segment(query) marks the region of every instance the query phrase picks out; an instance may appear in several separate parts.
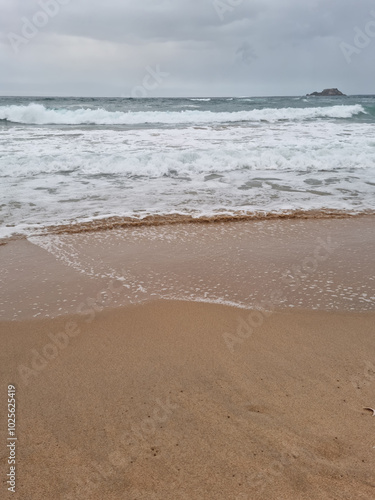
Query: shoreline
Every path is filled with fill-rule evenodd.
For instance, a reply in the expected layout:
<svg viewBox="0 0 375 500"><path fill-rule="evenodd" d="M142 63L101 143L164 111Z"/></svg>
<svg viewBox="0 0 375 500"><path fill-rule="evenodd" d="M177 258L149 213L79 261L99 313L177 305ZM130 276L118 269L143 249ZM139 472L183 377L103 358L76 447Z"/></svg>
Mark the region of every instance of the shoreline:
<svg viewBox="0 0 375 500"><path fill-rule="evenodd" d="M0 316L6 320L56 316L135 304L157 299L201 301L233 305L249 309L288 309L339 310L366 311L375 309L374 280L375 258L371 250L375 245L372 216L340 219L304 219L264 220L236 223L200 224L182 224L140 227L74 234L65 233L31 237L0 246L0 270L4 286L0 292Z"/></svg>
<svg viewBox="0 0 375 500"><path fill-rule="evenodd" d="M30 234L16 233L8 236L0 237L0 246L21 239L26 239L36 236L47 236L53 234L71 234L90 233L113 230L114 229L130 229L140 227L165 226L187 224L211 224L234 223L257 221L276 220L281 220L340 219L349 219L356 218L375 217L375 212L369 209L358 212L350 212L345 210L321 208L322 209L300 210L302 209L285 210L270 212L259 211L247 212L239 211L231 213L224 212L213 215L196 215L179 213L169 214L150 214L142 217L118 216L113 216L94 218L88 221L84 220L76 222L46 225Z"/></svg>

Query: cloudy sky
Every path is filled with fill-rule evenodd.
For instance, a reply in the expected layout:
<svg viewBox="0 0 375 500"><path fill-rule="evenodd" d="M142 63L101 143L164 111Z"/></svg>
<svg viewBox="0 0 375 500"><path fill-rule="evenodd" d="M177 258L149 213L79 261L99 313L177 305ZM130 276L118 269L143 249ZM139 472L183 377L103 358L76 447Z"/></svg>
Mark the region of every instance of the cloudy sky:
<svg viewBox="0 0 375 500"><path fill-rule="evenodd" d="M6 0L0 0L0 95L127 96L139 93L149 96L234 96L299 95L329 87L336 87L348 94L375 94L375 4L373 0Z"/></svg>

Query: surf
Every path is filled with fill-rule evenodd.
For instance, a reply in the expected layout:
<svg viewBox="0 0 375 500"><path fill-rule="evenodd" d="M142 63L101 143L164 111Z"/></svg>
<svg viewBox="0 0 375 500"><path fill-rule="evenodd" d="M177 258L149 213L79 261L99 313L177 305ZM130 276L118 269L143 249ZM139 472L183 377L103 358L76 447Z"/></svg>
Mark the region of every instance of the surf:
<svg viewBox="0 0 375 500"><path fill-rule="evenodd" d="M92 109L88 108L73 109L61 108L53 109L47 108L42 104L31 103L26 106L22 105L0 106L0 119L12 123L35 125L131 125L154 124L181 125L252 122L258 123L263 122L274 123L280 121L301 121L323 119L349 119L355 116L367 113L364 107L358 104L350 105L338 105L326 107L291 108L267 108L228 112L229 111L220 112L195 110L173 111L108 111L103 108Z"/></svg>

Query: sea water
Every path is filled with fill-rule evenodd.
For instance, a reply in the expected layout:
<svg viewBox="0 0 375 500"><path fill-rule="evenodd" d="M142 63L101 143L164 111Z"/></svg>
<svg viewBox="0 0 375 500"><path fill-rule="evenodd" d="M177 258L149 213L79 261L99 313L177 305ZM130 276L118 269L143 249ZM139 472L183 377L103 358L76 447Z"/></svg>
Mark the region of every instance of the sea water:
<svg viewBox="0 0 375 500"><path fill-rule="evenodd" d="M375 96L353 96L349 97L254 97L142 99L114 98L80 98L0 97L0 238L19 234L33 235L52 225L73 224L116 216L140 219L152 215L163 217L172 214L215 217L224 214L276 214L297 211L338 211L348 213L375 212Z"/></svg>

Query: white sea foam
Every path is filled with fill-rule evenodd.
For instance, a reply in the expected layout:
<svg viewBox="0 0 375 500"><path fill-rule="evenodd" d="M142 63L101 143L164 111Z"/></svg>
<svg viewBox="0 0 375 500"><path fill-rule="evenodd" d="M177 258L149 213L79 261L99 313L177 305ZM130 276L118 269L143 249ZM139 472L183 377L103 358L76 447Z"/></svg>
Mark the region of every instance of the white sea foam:
<svg viewBox="0 0 375 500"><path fill-rule="evenodd" d="M181 100L162 101L55 99L32 104L22 99L0 100L0 235L5 236L14 232L30 234L44 225L66 223L73 220L86 221L117 215L142 217L152 214L188 213L194 216L257 211L268 212L299 209L305 210L326 208L350 211L375 210L374 122L372 101L352 99L325 102L325 106L313 107L313 99L307 107L293 107L294 99L245 98L241 108L241 100L212 99L212 103Z"/></svg>
<svg viewBox="0 0 375 500"><path fill-rule="evenodd" d="M135 112L109 111L102 108L94 109L83 108L74 110L64 108L56 109L49 109L42 105L33 103L26 106L15 105L7 106L0 106L0 119L15 123L45 125L49 124L64 125L81 125L85 124L106 125L132 125L149 123L150 124L198 124L248 122L265 122L274 123L282 120L299 121L310 120L322 118L346 119L366 112L362 105L339 105L327 107L295 108L274 108L256 109L247 111L227 112L219 112L192 110L187 110L178 112L168 111L139 111Z"/></svg>
<svg viewBox="0 0 375 500"><path fill-rule="evenodd" d="M373 124L341 124L325 122L316 127L314 123L304 122L257 128L240 127L232 128L208 128L159 129L156 134L154 129L132 130L59 130L36 128L9 129L2 134L0 142L4 152L0 159L0 175L5 177L24 178L39 175L57 174L66 175L70 178L93 175L114 175L129 176L185 178L190 175L228 174L232 176L241 171L254 172L260 171L305 173L314 172L339 172L345 170L361 170L373 167ZM21 143L27 143L27 149L19 148ZM244 180L250 175L244 174Z"/></svg>
<svg viewBox="0 0 375 500"><path fill-rule="evenodd" d="M325 121L316 126L315 122L283 123L256 127L194 128L123 130L72 130L35 127L4 128L0 138L0 147L4 153L0 156L1 199L0 216L2 223L1 237L16 232L32 233L41 224L63 223L73 219L86 220L114 215L145 216L149 214L190 213L197 215L258 210L274 211L296 209L320 209L324 207L352 211L375 209L374 182L375 178L373 124Z"/></svg>

